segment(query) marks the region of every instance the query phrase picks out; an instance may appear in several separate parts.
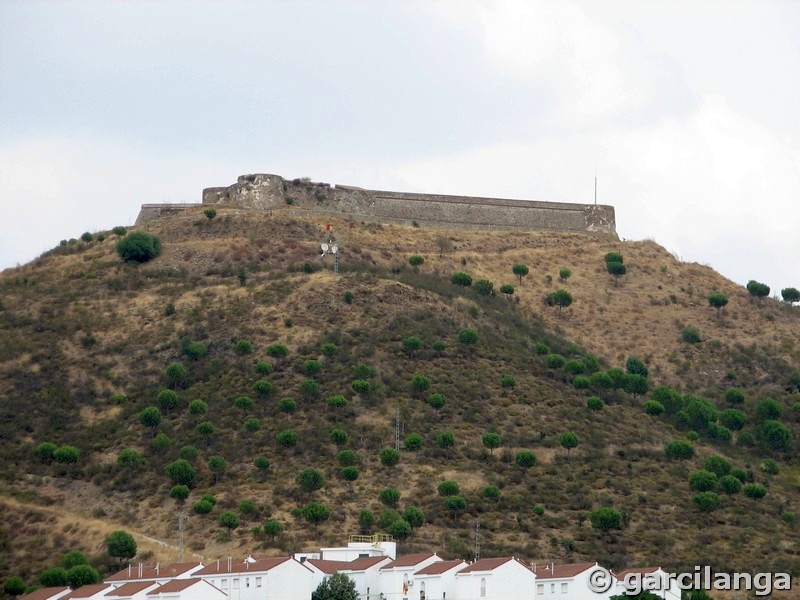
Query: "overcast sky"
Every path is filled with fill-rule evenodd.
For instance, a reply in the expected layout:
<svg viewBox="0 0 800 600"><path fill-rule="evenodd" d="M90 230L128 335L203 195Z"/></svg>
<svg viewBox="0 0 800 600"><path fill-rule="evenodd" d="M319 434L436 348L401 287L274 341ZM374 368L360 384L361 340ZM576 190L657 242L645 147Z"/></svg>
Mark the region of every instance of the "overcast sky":
<svg viewBox="0 0 800 600"><path fill-rule="evenodd" d="M259 172L385 189L592 203L595 168L599 179L599 202L616 206L618 234L625 239L652 238L684 260L706 263L741 284L754 277L778 289L800 284L800 2L790 0L592 1L370 1L308 0L249 2L0 0L0 269L26 262L63 239L133 221L142 202L199 202L203 187L229 185L241 174Z"/></svg>

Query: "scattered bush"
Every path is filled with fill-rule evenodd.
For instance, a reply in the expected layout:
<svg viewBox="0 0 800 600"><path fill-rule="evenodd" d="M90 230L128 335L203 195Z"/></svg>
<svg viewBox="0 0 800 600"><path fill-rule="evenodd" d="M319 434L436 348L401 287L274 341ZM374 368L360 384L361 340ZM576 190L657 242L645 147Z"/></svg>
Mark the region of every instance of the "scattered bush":
<svg viewBox="0 0 800 600"><path fill-rule="evenodd" d="M253 349L251 341L246 339L241 339L234 342L233 349L234 353L240 356L248 355L252 353Z"/></svg>
<svg viewBox="0 0 800 600"><path fill-rule="evenodd" d="M598 411L603 409L604 405L603 401L599 397L595 396L588 397L586 402L587 408L594 411Z"/></svg>
<svg viewBox="0 0 800 600"><path fill-rule="evenodd" d="M160 255L162 250L162 244L160 238L154 235L145 232L137 231L128 234L119 240L116 246L117 252L122 259L129 262L144 263Z"/></svg>
<svg viewBox="0 0 800 600"><path fill-rule="evenodd" d="M466 273L462 272L456 272L451 275L451 283L464 287L468 287L472 285L472 277Z"/></svg>
<svg viewBox="0 0 800 600"><path fill-rule="evenodd" d="M400 459L400 452L392 448L387 447L380 450L379 454L379 458L381 462L384 466L390 467L394 467L399 463Z"/></svg>
<svg viewBox="0 0 800 600"><path fill-rule="evenodd" d="M702 342L702 338L697 328L691 326L687 326L682 329L681 335L681 339L685 342L693 344Z"/></svg>

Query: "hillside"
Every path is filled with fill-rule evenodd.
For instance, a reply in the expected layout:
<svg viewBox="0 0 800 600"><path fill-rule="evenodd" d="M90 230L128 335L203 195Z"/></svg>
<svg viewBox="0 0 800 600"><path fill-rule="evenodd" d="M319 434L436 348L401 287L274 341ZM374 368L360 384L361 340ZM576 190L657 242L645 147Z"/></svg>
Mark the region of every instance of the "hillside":
<svg viewBox="0 0 800 600"><path fill-rule="evenodd" d="M30 583L68 548L83 549L101 569L111 567L103 557L103 536L117 528L136 533L141 560L173 560L178 550L144 538L178 544L176 513L187 511L186 553L209 558L310 550L359 532L358 513L369 508L377 519L386 508L377 497L387 486L400 490L399 508L420 507L427 521L400 545L403 552L436 548L444 557L472 557L475 521L480 517L482 556L510 554L543 561L597 560L612 568L650 563L677 568L707 563L721 570L786 570L800 575L796 548L798 400L788 381L800 362L798 309L771 300L753 301L745 290L703 265L682 263L654 242L622 242L579 234L439 230L333 222L343 233L342 274L333 276L331 260L318 261L325 221L289 211L269 216L223 208L213 221L192 210L148 225L163 241L163 254L144 265L124 264L113 249L118 237L107 231L105 241L65 243L30 264L0 273L0 498L5 517L0 525L0 578L17 573ZM693 502L688 476L718 454L769 490L761 500L719 491L721 507L702 514ZM633 355L648 365L650 394L632 394L619 389L575 389L576 374L546 366L547 354L557 354L592 371L622 368ZM713 418L700 430L693 459L668 460L663 447L696 426L692 398L704 397L719 410L741 409L756 445L736 430L728 442ZM188 446L197 473L184 506L172 499L165 468ZM793 441L784 451L769 448L759 430L764 398L774 398ZM642 408L660 384L684 394L689 423L679 414L647 415ZM455 271L516 287L513 295L484 296L449 281ZM418 432L423 446L402 452L397 467L382 466L378 451L394 446L397 409L404 437ZM43 459L35 451L42 442L75 445L81 456L73 465ZM623 514L623 528L604 534L593 528L587 514L606 505ZM436 489L444 479L458 482L467 507L453 516ZM305 523L296 510L314 500L331 508L330 519L316 527ZM359 476L352 486L342 479L337 453L344 448L357 452ZM299 489L294 477L308 467L323 471L325 486L310 493ZM606 271L602 257L611 251L623 253L628 272L616 282ZM573 304L561 310L545 303L545 295L561 288L571 291ZM228 536L217 522L224 509L239 512L243 523ZM211 515L195 515L191 507L207 492L218 498ZM161 422L155 429L143 426L138 415L148 406L160 407ZM253 529L271 518L286 528L274 541ZM142 454L140 467L119 467L118 454L128 447ZM731 302L718 314L706 301L712 290L726 294ZM485 432L498 432L502 445L490 453L480 443ZM533 450L538 463L527 469L515 463L517 452ZM704 341L691 345L680 338L685 325L696 327ZM280 446L276 435L291 428L299 438L294 448ZM575 432L581 443L568 452L558 443L563 432ZM728 388L742 388L746 401L731 406L724 397ZM179 398L175 407L159 406L158 395L171 388ZM430 388L417 394L410 385L415 373L429 378ZM223 456L228 466L216 475L208 466L210 456ZM446 404L436 411L425 400L430 393L444 393ZM464 327L478 332L474 346L458 342ZM441 449L436 436L452 431L456 445ZM338 447L329 437L333 428L346 432L347 442ZM356 394L350 384L357 379L369 381L369 393ZM177 361L186 375L169 379L164 370ZM603 410L588 410L587 396L602 395ZM204 414L191 414L188 404L198 398L207 404ZM510 271L514 263L530 267L521 283ZM285 344L288 356L269 356L273 344ZM242 514L240 502L253 499L256 514ZM407 263L414 253L426 258L417 271ZM764 459L777 461L778 474L764 472ZM346 406L331 407L328 397L345 395ZM270 459L263 473L253 465L257 455ZM411 335L422 341L419 350L403 346ZM211 421L214 434L200 434L197 425ZM487 485L499 488L499 499L484 495ZM288 396L297 402L293 412L279 402ZM563 266L573 272L566 282L558 282ZM233 401L250 396L253 407Z"/></svg>

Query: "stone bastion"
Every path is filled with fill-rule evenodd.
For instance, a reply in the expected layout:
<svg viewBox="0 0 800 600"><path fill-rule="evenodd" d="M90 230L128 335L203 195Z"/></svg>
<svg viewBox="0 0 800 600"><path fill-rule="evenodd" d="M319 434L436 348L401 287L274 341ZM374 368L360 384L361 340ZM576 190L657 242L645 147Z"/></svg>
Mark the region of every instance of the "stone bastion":
<svg viewBox="0 0 800 600"><path fill-rule="evenodd" d="M303 214L337 217L358 221L411 224L428 227L510 230L540 230L585 232L616 236L614 207L609 205L581 204L384 191L312 182L305 179L288 180L273 174L241 175L234 185L203 189L201 204L143 204L135 225L141 225L167 215L195 207L232 207L263 212L287 210Z"/></svg>

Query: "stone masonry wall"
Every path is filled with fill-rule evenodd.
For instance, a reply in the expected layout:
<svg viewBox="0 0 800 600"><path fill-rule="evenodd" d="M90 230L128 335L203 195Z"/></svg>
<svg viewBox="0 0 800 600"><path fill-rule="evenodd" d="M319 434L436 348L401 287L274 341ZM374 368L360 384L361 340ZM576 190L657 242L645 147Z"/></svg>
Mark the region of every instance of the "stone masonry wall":
<svg viewBox="0 0 800 600"><path fill-rule="evenodd" d="M361 221L368 221L416 224L429 227L457 227L479 229L499 229L577 231L598 233L616 236L614 207L607 205L593 205L395 192L373 190L341 185L334 186L297 179L288 180L273 174L241 175L235 184L227 187L205 188L202 195L202 205L231 206L261 211L287 208L312 214L343 217ZM143 205L137 224L157 217L171 205Z"/></svg>

